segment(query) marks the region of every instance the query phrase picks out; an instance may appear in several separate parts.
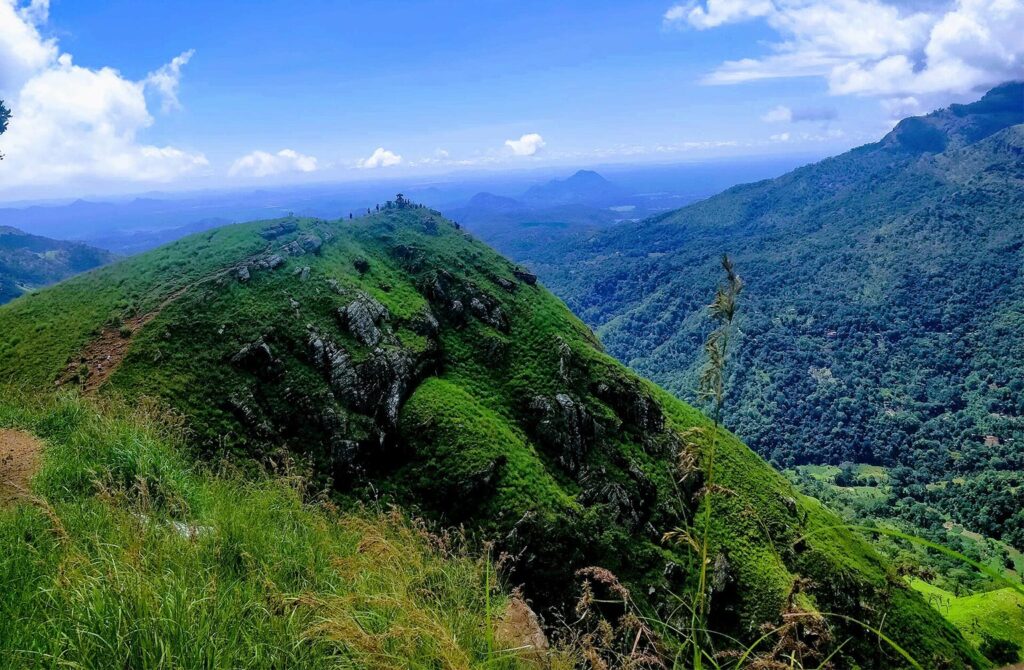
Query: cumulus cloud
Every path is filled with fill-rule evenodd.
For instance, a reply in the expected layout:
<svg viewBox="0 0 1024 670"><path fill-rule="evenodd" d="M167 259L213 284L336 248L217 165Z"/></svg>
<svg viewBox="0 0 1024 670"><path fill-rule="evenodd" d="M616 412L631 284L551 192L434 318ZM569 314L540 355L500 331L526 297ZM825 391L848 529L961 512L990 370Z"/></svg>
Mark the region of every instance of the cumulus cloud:
<svg viewBox="0 0 1024 670"><path fill-rule="evenodd" d="M166 73L162 84L127 79L112 67L86 68L74 64L71 54L61 52L55 40L42 37L39 27L49 14L47 0L33 0L28 6L11 0L0 0L0 94L15 114L3 139L5 158L0 164L0 185L10 188L95 181L166 181L209 164L203 155L174 147L146 145L137 136L154 123L145 98L146 85L157 86L158 93L175 92L181 66L188 60L184 54L156 72Z"/></svg>
<svg viewBox="0 0 1024 670"><path fill-rule="evenodd" d="M536 133L523 134L518 140L505 140L504 145L510 149L515 156L532 156L545 147L546 143L541 135Z"/></svg>
<svg viewBox="0 0 1024 670"><path fill-rule="evenodd" d="M386 167L398 165L403 161L402 156L397 154L382 147L378 147L369 157L359 162L358 166L361 168L373 168Z"/></svg>
<svg viewBox="0 0 1024 670"><path fill-rule="evenodd" d="M149 74L145 81L146 85L156 91L162 99L162 107L164 112L180 109L181 105L178 96L182 67L187 64L194 54L194 50L187 50L157 70Z"/></svg>
<svg viewBox="0 0 1024 670"><path fill-rule="evenodd" d="M299 153L291 149L284 149L274 154L257 150L235 160L229 169L229 176L262 177L292 172L305 173L316 171L319 167L317 158Z"/></svg>
<svg viewBox="0 0 1024 670"><path fill-rule="evenodd" d="M706 0L672 6L663 17L667 25L704 30L742 21L763 20L780 36L770 45L768 54L724 62L704 79L709 84L728 84L779 77L818 76L825 78L831 93L905 99L930 95L929 102L939 102L1024 76L1024 8L1022 0L955 0L947 5L920 4L917 11L879 0Z"/></svg>

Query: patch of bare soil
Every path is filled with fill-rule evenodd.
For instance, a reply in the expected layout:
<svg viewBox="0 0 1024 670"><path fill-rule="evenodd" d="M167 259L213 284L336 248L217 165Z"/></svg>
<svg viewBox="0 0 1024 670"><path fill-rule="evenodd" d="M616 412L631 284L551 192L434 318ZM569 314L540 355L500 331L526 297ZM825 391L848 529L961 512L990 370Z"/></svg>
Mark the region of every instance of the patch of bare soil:
<svg viewBox="0 0 1024 670"><path fill-rule="evenodd" d="M21 431L0 429L0 506L8 505L27 492L28 483L37 470L41 461L42 443L30 434Z"/></svg>
<svg viewBox="0 0 1024 670"><path fill-rule="evenodd" d="M78 355L70 361L56 381L56 386L76 385L87 394L93 393L103 385L124 359L134 335L143 327L159 315L162 310L191 289L236 272L254 259L266 254L267 250L266 250L239 263L217 271L176 290L163 299L157 307L148 313L130 318L118 327L107 327L93 340L88 343Z"/></svg>
<svg viewBox="0 0 1024 670"><path fill-rule="evenodd" d="M127 320L118 328L109 327L104 329L98 337L88 343L78 356L68 364L57 383L58 386L77 382L85 393L93 393L105 382L125 357L133 335L149 321L157 315L158 311Z"/></svg>

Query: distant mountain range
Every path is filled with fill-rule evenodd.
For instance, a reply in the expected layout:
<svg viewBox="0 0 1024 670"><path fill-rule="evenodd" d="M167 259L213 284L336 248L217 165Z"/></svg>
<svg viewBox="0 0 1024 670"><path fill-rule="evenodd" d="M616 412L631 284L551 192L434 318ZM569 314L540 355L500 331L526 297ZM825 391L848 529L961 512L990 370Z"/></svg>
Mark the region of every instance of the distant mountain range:
<svg viewBox="0 0 1024 670"><path fill-rule="evenodd" d="M73 275L113 261L114 255L106 251L78 243L60 241L29 234L12 227L0 226L0 304L7 302L30 290L54 283Z"/></svg>

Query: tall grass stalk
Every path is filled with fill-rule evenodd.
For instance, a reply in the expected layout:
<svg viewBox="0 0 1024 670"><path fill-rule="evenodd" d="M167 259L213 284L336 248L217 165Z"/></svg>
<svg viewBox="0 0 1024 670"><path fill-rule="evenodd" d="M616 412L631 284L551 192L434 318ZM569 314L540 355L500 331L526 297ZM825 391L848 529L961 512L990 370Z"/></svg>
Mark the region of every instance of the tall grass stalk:
<svg viewBox="0 0 1024 670"><path fill-rule="evenodd" d="M725 382L730 340L735 326L739 298L744 286L728 256L723 255L721 264L726 276L716 289L714 300L708 307L710 318L717 324L706 340L704 348L707 359L699 379L698 392L700 398L711 403L713 424L705 465L705 482L702 494L702 535L699 545L700 560L698 582L692 610L692 626L694 630L705 629L710 603L708 588L709 540L712 521L715 486L715 462L719 432L721 428L726 390ZM693 644L694 668L700 670L705 652L702 644Z"/></svg>

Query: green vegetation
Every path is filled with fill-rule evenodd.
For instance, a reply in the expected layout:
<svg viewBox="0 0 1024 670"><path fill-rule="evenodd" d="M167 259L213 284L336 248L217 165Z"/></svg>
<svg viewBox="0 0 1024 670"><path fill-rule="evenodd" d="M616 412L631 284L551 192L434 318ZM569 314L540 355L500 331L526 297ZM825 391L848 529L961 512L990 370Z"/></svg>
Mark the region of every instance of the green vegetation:
<svg viewBox="0 0 1024 670"><path fill-rule="evenodd" d="M14 228L0 226L0 304L12 300L26 291L53 283L109 262L114 258L112 254L80 243L64 242L24 233ZM0 129L3 124L2 104L0 104Z"/></svg>
<svg viewBox="0 0 1024 670"><path fill-rule="evenodd" d="M916 578L911 580L912 587L925 595L929 602L962 631L965 637L980 648L993 662L1007 664L1021 660L1021 650L1024 646L1024 595L1011 588L1005 588L958 597L952 593Z"/></svg>
<svg viewBox="0 0 1024 670"><path fill-rule="evenodd" d="M736 438L684 403L633 374L602 351L592 332L529 276L431 210L391 202L379 213L349 222L288 218L211 230L21 298L0 309L0 377L37 388L58 384L107 397L158 398L185 416L194 451L216 464L225 459L246 472L302 473L312 492L326 492L339 504L380 497L444 525L459 523L496 541L509 584L520 584L551 625L573 616L583 575L612 575L624 585L641 616L658 622L658 639L640 647L671 656L690 615L678 609L679 595L699 591L702 571L713 592L707 617L718 651L740 650L780 624L796 605L807 615L821 613L822 649L861 667L902 667L906 658L864 630L880 631L925 666L977 667L985 662L867 543L842 527L839 518L802 495ZM675 464L686 449L699 461L709 458L713 443L715 496L700 496L701 478L680 481ZM703 551L661 541L665 531L688 526L694 519L708 520Z"/></svg>
<svg viewBox="0 0 1024 670"><path fill-rule="evenodd" d="M0 135L6 132L11 114L11 112L2 99L0 99ZM0 160L3 160L3 155L0 151Z"/></svg>
<svg viewBox="0 0 1024 670"><path fill-rule="evenodd" d="M244 479L222 463L218 477L185 463L180 427L148 406L130 407L114 402L97 404L71 395L42 400L5 392L0 397L0 427L27 430L46 439L45 461L33 484L34 498L0 512L0 666L23 668L350 668L515 668L521 661L493 644L494 625L507 600L493 589L485 561L465 553L457 537L433 535L396 513L359 510L341 514L329 503L304 504L299 478Z"/></svg>
<svg viewBox="0 0 1024 670"><path fill-rule="evenodd" d="M1024 450L1024 279L1020 272L1024 213L1024 84L1015 83L996 88L979 101L903 122L881 141L770 180L736 187L699 203L635 224L625 224L556 244L551 239L526 253L542 280L597 332L610 353L682 398L695 399L706 323L700 316L713 285L715 259L727 251L749 280L727 410L727 425L777 467L854 462L891 466L898 499L931 506L973 530L1024 549Z"/></svg>

